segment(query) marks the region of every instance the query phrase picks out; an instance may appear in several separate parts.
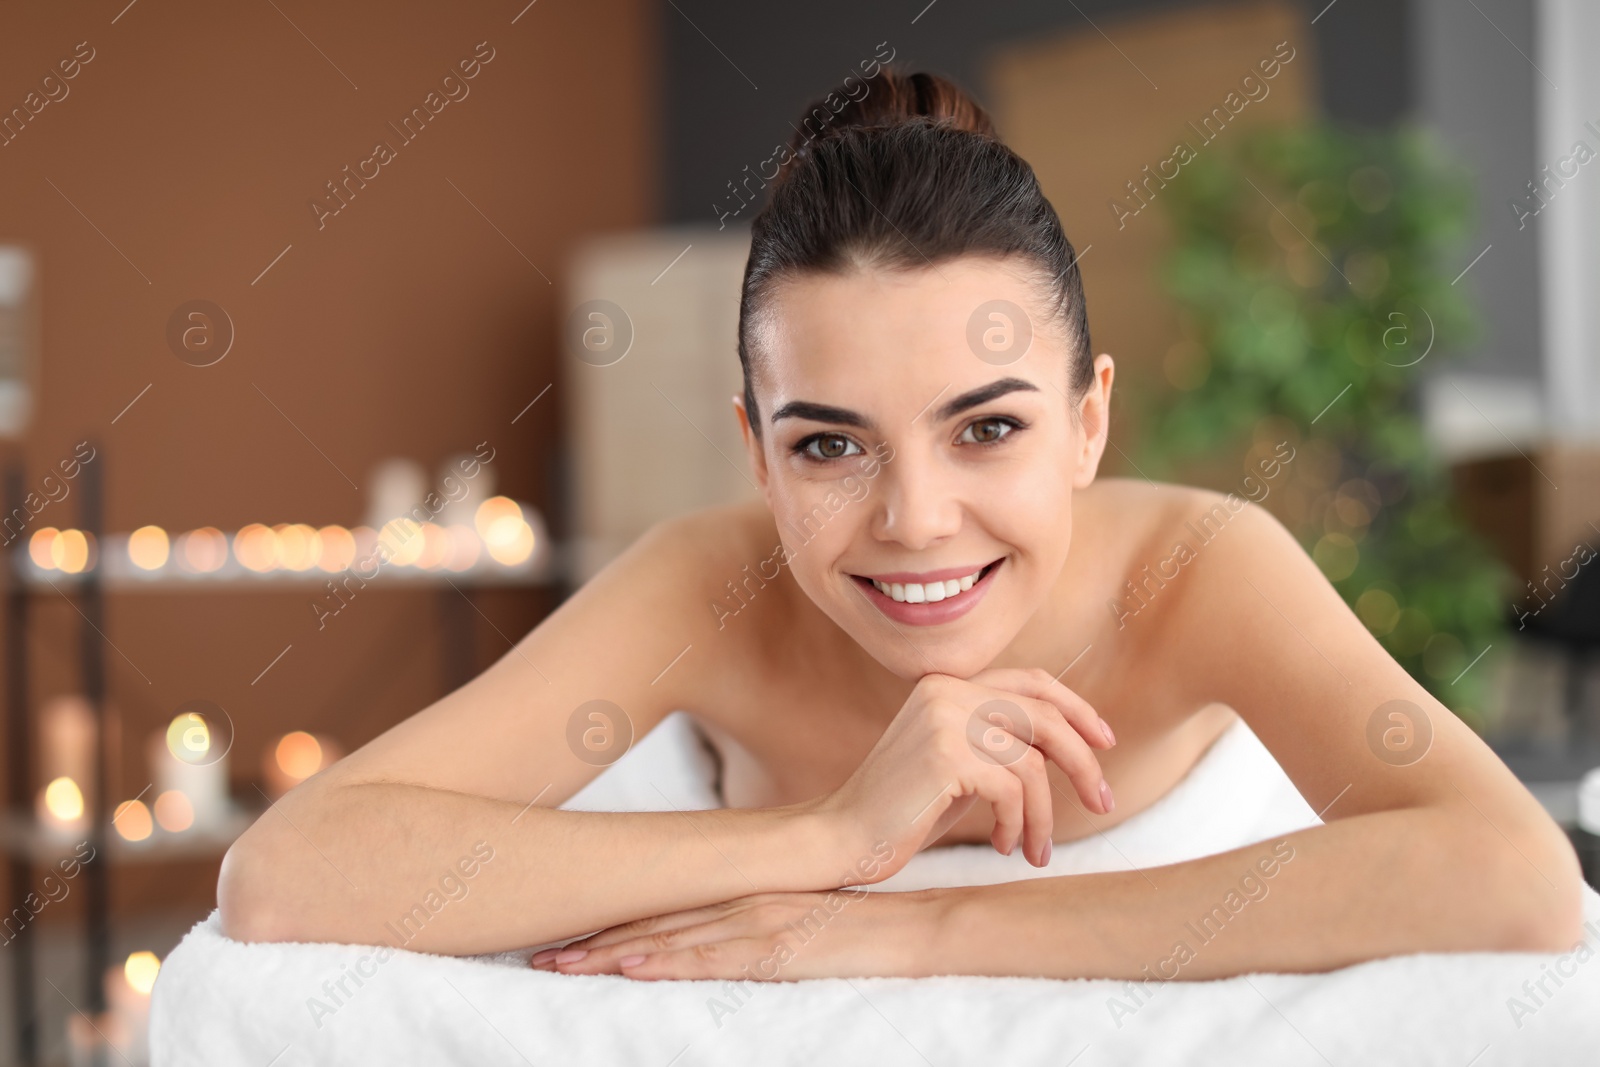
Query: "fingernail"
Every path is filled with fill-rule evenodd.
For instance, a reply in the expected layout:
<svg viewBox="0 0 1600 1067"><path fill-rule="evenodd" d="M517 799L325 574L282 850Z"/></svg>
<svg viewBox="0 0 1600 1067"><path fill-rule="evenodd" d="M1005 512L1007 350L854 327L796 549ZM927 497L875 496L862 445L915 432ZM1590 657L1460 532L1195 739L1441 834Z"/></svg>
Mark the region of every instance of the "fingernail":
<svg viewBox="0 0 1600 1067"><path fill-rule="evenodd" d="M548 948L535 953L530 958L530 964L536 965L548 962L554 959L562 950L558 948Z"/></svg>
<svg viewBox="0 0 1600 1067"><path fill-rule="evenodd" d="M575 962L582 959L588 954L588 950L580 949L567 949L559 952L553 959L555 963L562 964Z"/></svg>
<svg viewBox="0 0 1600 1067"><path fill-rule="evenodd" d="M1043 851L1043 864L1048 865L1051 860L1053 841L1048 839Z"/></svg>
<svg viewBox="0 0 1600 1067"><path fill-rule="evenodd" d="M628 967L635 966L643 962L647 958L642 954L633 954L621 958L617 961L621 967Z"/></svg>
<svg viewBox="0 0 1600 1067"><path fill-rule="evenodd" d="M1111 728L1103 718L1100 722L1101 729L1108 743L1113 746L1117 743Z"/></svg>
<svg viewBox="0 0 1600 1067"><path fill-rule="evenodd" d="M1108 783L1102 779L1100 790L1100 795L1105 812L1108 813L1114 809L1114 799Z"/></svg>

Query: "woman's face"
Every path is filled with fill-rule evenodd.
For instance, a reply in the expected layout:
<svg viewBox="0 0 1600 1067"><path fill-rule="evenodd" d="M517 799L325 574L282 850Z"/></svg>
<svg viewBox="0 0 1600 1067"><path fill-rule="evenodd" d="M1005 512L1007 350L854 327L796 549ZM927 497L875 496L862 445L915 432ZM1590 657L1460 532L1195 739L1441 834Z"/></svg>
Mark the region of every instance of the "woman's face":
<svg viewBox="0 0 1600 1067"><path fill-rule="evenodd" d="M744 437L797 583L823 611L886 668L908 681L934 671L967 677L989 665L1046 599L1060 574L1071 541L1071 491L1091 483L1103 446L1112 369L1108 355L1096 359L1094 380L1075 420L1068 395L1069 354L1063 323L1044 319L1036 292L1015 263L993 258L966 257L925 268L808 275L779 283L752 340L763 438Z"/></svg>

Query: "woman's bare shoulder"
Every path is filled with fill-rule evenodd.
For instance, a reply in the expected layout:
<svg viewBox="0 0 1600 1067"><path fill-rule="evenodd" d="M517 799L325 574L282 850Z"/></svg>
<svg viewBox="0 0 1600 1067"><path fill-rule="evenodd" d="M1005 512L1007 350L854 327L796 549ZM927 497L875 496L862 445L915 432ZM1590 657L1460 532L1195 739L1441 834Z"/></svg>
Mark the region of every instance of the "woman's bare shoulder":
<svg viewBox="0 0 1600 1067"><path fill-rule="evenodd" d="M604 587L606 602L631 605L628 625L671 631L686 671L672 670L657 688L671 684L679 708L710 717L730 693L741 693L768 660L766 650L772 618L781 617L788 602L787 587L756 576L763 562L771 559L780 540L764 501L758 501L706 508L658 521L593 581Z"/></svg>
<svg viewBox="0 0 1600 1067"><path fill-rule="evenodd" d="M619 578L626 589L647 585L654 600L668 599L677 606L673 615L681 617L688 608L687 628L695 632L722 629L718 605L728 601L738 606L734 591L752 583L751 571L773 556L779 541L776 527L762 500L701 509L658 521L593 581L609 583ZM760 599L774 599L770 593Z"/></svg>
<svg viewBox="0 0 1600 1067"><path fill-rule="evenodd" d="M1208 514L1214 506L1227 506L1228 495L1213 490L1173 483L1157 482L1142 478L1112 477L1097 479L1092 485L1076 494L1074 499L1075 529L1099 534L1110 544L1123 546L1134 570L1139 570L1148 555L1172 547L1173 539L1189 532L1187 524Z"/></svg>
<svg viewBox="0 0 1600 1067"><path fill-rule="evenodd" d="M658 521L616 561L634 575L645 574L653 586L697 603L707 619L715 620L712 603L728 596L728 582L740 583L746 565L753 566L772 555L778 540L775 526L763 502L757 501L701 509Z"/></svg>
<svg viewBox="0 0 1600 1067"><path fill-rule="evenodd" d="M1079 499L1093 499L1098 505L1115 508L1128 515L1147 515L1159 519L1203 502L1220 501L1228 495L1217 491L1178 483L1158 482L1143 477L1097 477L1093 484L1079 493Z"/></svg>
<svg viewBox="0 0 1600 1067"><path fill-rule="evenodd" d="M770 553L771 543L776 537L776 529L770 514L761 500L755 500L705 508L657 521L645 535L653 541L656 550L683 564L707 566L765 550Z"/></svg>

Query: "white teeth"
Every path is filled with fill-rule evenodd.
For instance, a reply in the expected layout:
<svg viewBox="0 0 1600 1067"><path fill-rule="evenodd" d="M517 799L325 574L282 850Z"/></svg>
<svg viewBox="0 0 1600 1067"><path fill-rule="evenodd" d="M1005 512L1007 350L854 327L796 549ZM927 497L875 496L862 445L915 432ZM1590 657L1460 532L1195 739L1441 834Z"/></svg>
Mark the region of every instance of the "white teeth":
<svg viewBox="0 0 1600 1067"><path fill-rule="evenodd" d="M913 603L936 602L952 597L971 588L981 576L981 570L962 578L922 584L887 583L873 579L874 586L881 592L898 602Z"/></svg>

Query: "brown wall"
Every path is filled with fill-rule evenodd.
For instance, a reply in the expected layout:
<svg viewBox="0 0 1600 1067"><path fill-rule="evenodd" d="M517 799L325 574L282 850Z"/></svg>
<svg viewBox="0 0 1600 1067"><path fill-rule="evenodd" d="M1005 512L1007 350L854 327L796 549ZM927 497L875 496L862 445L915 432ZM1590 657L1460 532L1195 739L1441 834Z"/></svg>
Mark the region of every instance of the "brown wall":
<svg viewBox="0 0 1600 1067"><path fill-rule="evenodd" d="M1172 157L1180 141L1197 153L1216 151L1205 139L1236 141L1250 129L1304 119L1314 108L1315 60L1311 31L1299 7L1284 0L1240 0L1188 10L1130 14L1100 24L1118 47L1110 48L1098 31L1087 27L1057 37L997 50L991 66L993 113L1007 143L1032 165L1080 256L1095 352L1110 352L1117 364L1111 449L1101 470L1127 477L1136 474L1118 442L1137 441L1140 432L1120 400L1131 388L1169 388L1162 365L1182 335L1177 312L1160 277L1173 240L1155 173L1177 169ZM1233 92L1239 100L1242 78L1254 74L1259 100L1249 102L1219 130L1197 132L1196 127ZM1294 57L1263 82L1256 64L1273 58L1278 42L1289 42ZM1219 485L1228 486L1237 478L1231 468L1220 472ZM1145 206L1129 188L1130 181L1147 193ZM1181 168L1173 182L1186 180Z"/></svg>
<svg viewBox="0 0 1600 1067"><path fill-rule="evenodd" d="M637 0L533 4L513 23L520 5L310 4L297 0L238 5L158 3L9 7L0 19L0 110L17 106L85 40L94 57L0 154L0 241L30 244L40 253L42 347L34 419L22 448L32 483L87 436L99 445L111 531L155 522L173 531L209 524L229 531L249 522L359 523L365 514L367 474L383 456L410 455L433 471L448 454L491 442L500 490L551 509L547 475L560 429L550 397L512 426L520 409L559 374L554 355L565 256L582 236L644 224L655 216L655 9ZM432 593L367 592L319 633L305 593L120 596L107 603L110 690L126 722L122 780L145 780L140 741L184 701L202 696L226 706L239 728L233 764L237 790L247 794L265 740L293 727L332 733L351 748L442 694L440 606ZM32 642L35 702L76 685L77 615L60 599L40 603ZM234 320L237 338L222 362L200 369L178 360L165 341L169 315L194 297L219 303ZM540 593L498 592L479 597L479 666L523 635L547 605ZM390 129L485 40L494 56L409 144ZM395 157L322 228L308 204L382 140ZM40 514L36 525L73 525L79 502L71 497ZM257 686L249 683L288 644L294 647Z"/></svg>

